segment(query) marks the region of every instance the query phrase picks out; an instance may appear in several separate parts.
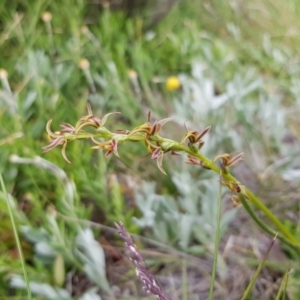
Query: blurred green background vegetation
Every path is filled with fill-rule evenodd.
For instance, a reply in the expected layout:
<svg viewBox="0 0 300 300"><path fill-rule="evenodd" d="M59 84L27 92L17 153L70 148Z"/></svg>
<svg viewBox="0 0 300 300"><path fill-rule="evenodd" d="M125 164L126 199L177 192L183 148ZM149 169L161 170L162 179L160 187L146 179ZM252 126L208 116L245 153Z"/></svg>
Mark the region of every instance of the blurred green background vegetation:
<svg viewBox="0 0 300 300"><path fill-rule="evenodd" d="M166 159L163 165L169 176L162 175L149 157L138 161L146 152L144 145L125 145L119 148L121 159L115 157L105 158L102 152L89 150L89 142L68 143L67 153L71 165L64 160L58 148L44 155L40 149L49 143L45 128L47 121L53 119L52 127L59 131L59 124L65 122L73 124L86 113L87 100L91 103L94 113L100 117L107 113L117 111L122 113L108 118L107 127L114 129L131 129L145 122L150 109L155 119L174 117L164 128L163 135L180 140L185 131L183 125L186 121L189 128L199 131L212 124L212 128L203 150L210 158L224 152L245 151L245 160L233 170L241 182L263 198L270 209L299 237L299 190L300 168L299 154L300 72L300 6L297 0L179 1L155 27L150 25L156 12L152 6L137 10L132 16L123 10L116 11L91 1L75 0L54 1L46 0L1 0L0 8L0 170L3 175L20 236L32 293L36 299L140 299L147 296L141 292L132 268L122 255L122 244L112 228L115 221L122 221L128 230L140 236L137 241L154 273L158 273L163 286L178 299L206 299L208 292L217 212L218 180L214 174L185 164L184 157ZM269 238L250 221L243 209L233 207L228 193L224 190L220 255L215 299L239 299L268 245ZM0 196L0 299L26 299L26 293L18 254L3 192ZM278 244L253 290L253 299L274 299L284 272L292 265L294 272L287 285L287 299L299 299L299 257ZM171 75L180 82L180 87L172 89L169 82Z"/></svg>

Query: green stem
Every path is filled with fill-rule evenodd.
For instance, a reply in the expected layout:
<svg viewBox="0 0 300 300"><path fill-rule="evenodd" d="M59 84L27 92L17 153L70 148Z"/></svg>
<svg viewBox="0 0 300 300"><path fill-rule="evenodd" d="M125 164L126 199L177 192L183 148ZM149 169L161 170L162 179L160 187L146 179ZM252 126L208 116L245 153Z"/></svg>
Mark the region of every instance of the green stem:
<svg viewBox="0 0 300 300"><path fill-rule="evenodd" d="M29 282L25 265L24 257L23 254L19 237L11 207L10 205L8 196L4 182L2 174L0 172L0 181L1 185L7 204L8 211L12 226L15 239L17 246L18 251L21 262L23 272L27 290L28 296L29 299L32 300L32 296L29 284Z"/></svg>
<svg viewBox="0 0 300 300"><path fill-rule="evenodd" d="M261 200L252 193L248 188L244 188L245 194L249 199L259 210L263 212L266 216L277 228L294 246L299 250L300 246L299 242L286 228L274 214L263 204ZM185 152L194 156L200 159L204 163L206 167L214 171L220 175L220 169L214 162L207 158L202 154L198 152L194 152L189 148L179 143L175 145L177 150ZM222 174L222 176L226 181L231 182L239 182L235 177L228 173L226 174Z"/></svg>
<svg viewBox="0 0 300 300"><path fill-rule="evenodd" d="M247 287L242 296L241 300L245 300L249 299L249 296L256 281L262 269L273 246L275 242L277 235L278 234L276 234L268 248L262 260L258 266L256 271L250 282Z"/></svg>
<svg viewBox="0 0 300 300"><path fill-rule="evenodd" d="M252 209L250 205L249 206L249 201L242 195L241 194L239 198L243 205L245 209L250 216L257 224L260 227L266 232L271 235L274 236L276 235L276 232L260 219L255 213ZM290 246L294 251L295 246L291 241L281 234L278 234L278 238L282 241L287 245ZM300 249L297 248L299 254Z"/></svg>
<svg viewBox="0 0 300 300"><path fill-rule="evenodd" d="M288 238L291 242L299 247L300 247L299 241L293 236L273 213L262 203L260 199L253 194L248 188L245 189L247 197L264 213L267 217L277 228L280 232Z"/></svg>

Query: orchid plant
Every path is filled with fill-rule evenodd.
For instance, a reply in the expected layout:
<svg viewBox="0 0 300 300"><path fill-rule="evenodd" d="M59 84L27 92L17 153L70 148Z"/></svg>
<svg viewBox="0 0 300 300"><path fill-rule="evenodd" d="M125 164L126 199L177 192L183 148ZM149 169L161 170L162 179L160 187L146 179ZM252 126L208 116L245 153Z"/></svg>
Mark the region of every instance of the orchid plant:
<svg viewBox="0 0 300 300"><path fill-rule="evenodd" d="M91 107L88 103L87 108L88 114L80 118L78 122L74 126L66 123L61 124L62 130L52 132L51 127L51 119L47 124L46 129L51 143L43 148L43 152L47 152L61 145L62 147L62 154L65 160L70 163L66 155L66 147L69 142L81 139L90 139L93 143L92 149L100 149L106 151L105 156L113 154L119 158L118 147L125 142L141 142L145 144L147 151L146 156L151 156L151 159L156 160L158 168L162 173L167 174L163 168L163 159L165 154L178 155L181 153L187 153L187 158L186 163L207 169L216 172L220 177L220 182L230 190L234 203L242 203L249 214L258 225L268 233L274 236L278 230L278 237L289 246L300 253L300 243L296 238L266 206L261 200L257 197L245 186L236 179L230 172L230 167L239 162L243 157L243 153L239 153L235 155L231 155L227 153L218 155L212 160L208 158L201 153L201 149L204 144L203 137L210 131L211 125L201 131L189 130L185 125L186 131L180 142L160 136L161 128L173 118L167 118L151 123L151 114L149 111L147 122L131 130L125 130L111 131L104 126L109 116L118 113L116 112L105 114L102 119L93 114ZM264 213L275 229L275 230L262 220L253 210L250 203L256 206L258 210ZM87 126L95 128L94 132L86 131Z"/></svg>

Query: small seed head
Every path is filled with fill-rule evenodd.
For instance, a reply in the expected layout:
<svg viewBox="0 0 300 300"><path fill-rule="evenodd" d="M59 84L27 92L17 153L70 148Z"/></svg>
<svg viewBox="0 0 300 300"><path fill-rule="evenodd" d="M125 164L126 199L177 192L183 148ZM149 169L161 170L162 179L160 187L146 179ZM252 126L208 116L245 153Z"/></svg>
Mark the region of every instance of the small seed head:
<svg viewBox="0 0 300 300"><path fill-rule="evenodd" d="M4 69L0 69L0 79L7 79L8 75L7 71Z"/></svg>
<svg viewBox="0 0 300 300"><path fill-rule="evenodd" d="M89 31L88 27L84 25L84 27L83 25L80 29L80 32L83 34L87 34Z"/></svg>
<svg viewBox="0 0 300 300"><path fill-rule="evenodd" d="M49 12L47 11L43 13L42 16L42 20L46 23L51 22L52 18L52 14Z"/></svg>
<svg viewBox="0 0 300 300"><path fill-rule="evenodd" d="M138 76L136 71L132 69L128 71L128 75L130 79L136 79Z"/></svg>
<svg viewBox="0 0 300 300"><path fill-rule="evenodd" d="M89 69L90 65L89 61L87 59L83 58L82 58L79 63L79 68L83 70L85 70Z"/></svg>

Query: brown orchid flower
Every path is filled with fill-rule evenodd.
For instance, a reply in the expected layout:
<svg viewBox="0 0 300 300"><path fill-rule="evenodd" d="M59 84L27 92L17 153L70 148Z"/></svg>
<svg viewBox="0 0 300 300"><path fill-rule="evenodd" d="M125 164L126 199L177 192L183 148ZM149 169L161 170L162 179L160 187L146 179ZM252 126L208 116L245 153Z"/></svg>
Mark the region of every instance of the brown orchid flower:
<svg viewBox="0 0 300 300"><path fill-rule="evenodd" d="M142 159L150 155L151 155L151 159L155 160L157 161L157 165L159 169L163 174L167 175L162 165L164 154L168 153L169 151L171 154L172 155L181 155L173 150L172 151L172 147L166 147L164 144L164 147L158 143L157 144L157 145L152 144L148 139L145 139L145 141L147 148L148 152Z"/></svg>
<svg viewBox="0 0 300 300"><path fill-rule="evenodd" d="M115 155L115 156L120 157L118 153L118 146L119 144L117 140L116 139L112 139L108 141L102 142L100 142L96 140L92 137L91 136L92 141L97 145L90 148L93 149L99 149L106 150L105 157L107 157L112 153L116 154Z"/></svg>
<svg viewBox="0 0 300 300"><path fill-rule="evenodd" d="M90 104L88 102L87 107L88 115L81 117L75 126L75 133L77 134L82 128L90 126L96 128L98 128L104 125L110 115L120 113L118 112L114 112L104 115L102 119L99 118L93 114Z"/></svg>
<svg viewBox="0 0 300 300"><path fill-rule="evenodd" d="M65 153L68 140L72 140L76 137L75 133L75 129L72 125L65 123L63 123L60 125L63 129L59 131L53 132L52 131L50 127L53 120L49 120L47 123L46 128L47 133L51 143L48 145L42 148L43 152L44 153L45 153L51 150L59 145L62 145L62 155L67 162L70 163L70 162Z"/></svg>
<svg viewBox="0 0 300 300"><path fill-rule="evenodd" d="M239 193L245 194L245 187L239 182L228 181L223 179L221 179L221 184L228 187L228 189L232 192L230 193L241 194Z"/></svg>
<svg viewBox="0 0 300 300"><path fill-rule="evenodd" d="M191 148L192 148L197 151L198 150L193 147L196 144L198 144L198 149L201 149L204 144L204 141L201 139L210 131L211 127L211 126L206 127L202 132L192 131L194 130L188 130L186 123L184 125L187 132L183 137L181 141L181 144L184 144L187 139L189 140L188 146Z"/></svg>
<svg viewBox="0 0 300 300"><path fill-rule="evenodd" d="M220 155L219 154L216 158L215 156L214 162L220 159L221 159L221 168L224 173L228 173L227 172L226 168L232 166L238 162L238 161L242 160L242 158L244 154L243 152L240 153L232 157L231 155L227 153Z"/></svg>
<svg viewBox="0 0 300 300"><path fill-rule="evenodd" d="M160 148L156 148L158 149L154 150L151 156L151 159L155 160L156 158L157 164L157 165L159 169L163 174L167 175L165 171L162 166L164 151Z"/></svg>
<svg viewBox="0 0 300 300"><path fill-rule="evenodd" d="M159 121L155 121L152 125L150 122L151 116L151 111L149 111L148 114L148 121L142 125L137 127L130 132L129 135L129 136L133 135L137 133L145 133L149 136L154 136L158 134L163 126L168 122L174 118L166 118Z"/></svg>
<svg viewBox="0 0 300 300"><path fill-rule="evenodd" d="M188 164L200 166L205 169L206 169L210 170L211 169L207 166L206 165L203 161L196 157L190 154L188 154L186 162Z"/></svg>

